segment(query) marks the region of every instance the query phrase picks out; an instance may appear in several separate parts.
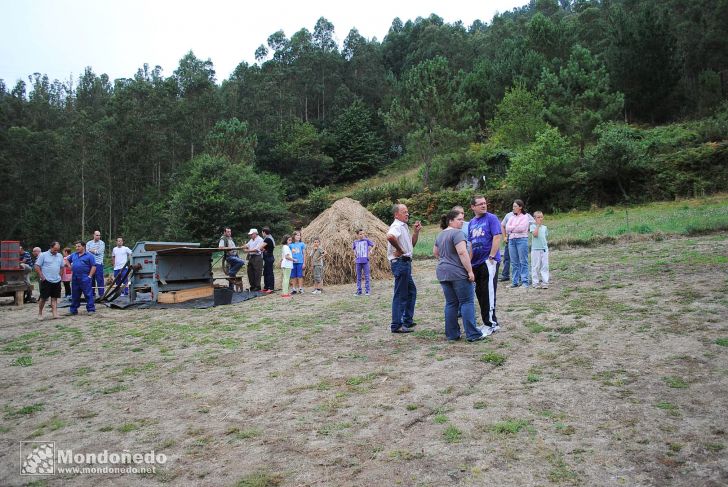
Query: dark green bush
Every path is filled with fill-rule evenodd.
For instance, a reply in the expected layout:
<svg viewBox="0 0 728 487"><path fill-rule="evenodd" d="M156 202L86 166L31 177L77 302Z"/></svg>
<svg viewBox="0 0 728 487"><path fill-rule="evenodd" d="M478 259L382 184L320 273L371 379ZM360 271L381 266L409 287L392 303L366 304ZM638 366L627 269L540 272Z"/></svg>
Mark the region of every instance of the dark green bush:
<svg viewBox="0 0 728 487"><path fill-rule="evenodd" d="M314 217L318 215L330 207L334 203L334 198L327 186L323 188L317 188L311 191L306 199L307 203L306 213L311 216Z"/></svg>
<svg viewBox="0 0 728 487"><path fill-rule="evenodd" d="M384 199L367 206L367 209L371 212L378 218L387 224L391 223L393 217L392 214L392 209L393 203L387 199Z"/></svg>
<svg viewBox="0 0 728 487"><path fill-rule="evenodd" d="M365 207L385 199L393 203L397 202L399 199L409 197L421 191L422 187L418 179L413 178L411 179L401 178L399 182L387 183L377 186L365 187L355 190L351 195L352 198L357 200Z"/></svg>
<svg viewBox="0 0 728 487"><path fill-rule="evenodd" d="M440 216L448 211L457 205L463 206L467 210L469 210L470 200L473 194L473 190L464 190L460 191L450 190L445 190L434 193L430 192L423 192L401 200L401 202L407 205L410 213L411 220L420 220L424 223L433 223L439 220Z"/></svg>

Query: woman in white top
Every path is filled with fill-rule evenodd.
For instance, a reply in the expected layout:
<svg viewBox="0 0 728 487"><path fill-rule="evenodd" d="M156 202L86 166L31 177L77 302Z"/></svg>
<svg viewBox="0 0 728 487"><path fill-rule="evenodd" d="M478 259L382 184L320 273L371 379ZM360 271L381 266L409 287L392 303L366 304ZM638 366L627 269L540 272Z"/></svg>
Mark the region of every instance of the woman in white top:
<svg viewBox="0 0 728 487"><path fill-rule="evenodd" d="M290 278L293 267L293 262L294 262L291 250L289 246L292 242L292 238L288 234L282 237L281 267L283 271L282 290L281 298L289 298L292 296L289 292Z"/></svg>

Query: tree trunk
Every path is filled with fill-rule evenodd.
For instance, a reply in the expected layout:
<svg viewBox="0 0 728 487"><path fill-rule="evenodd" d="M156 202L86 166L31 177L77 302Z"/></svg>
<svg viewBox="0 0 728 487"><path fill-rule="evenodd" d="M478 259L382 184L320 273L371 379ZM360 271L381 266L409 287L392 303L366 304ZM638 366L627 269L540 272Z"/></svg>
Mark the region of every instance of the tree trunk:
<svg viewBox="0 0 728 487"><path fill-rule="evenodd" d="M617 184L625 200L627 201L630 199L623 186L621 182L620 178L617 178Z"/></svg>
<svg viewBox="0 0 728 487"><path fill-rule="evenodd" d="M85 167L86 153L85 148L82 148L81 167L81 239L85 234L85 219L86 207L85 184Z"/></svg>

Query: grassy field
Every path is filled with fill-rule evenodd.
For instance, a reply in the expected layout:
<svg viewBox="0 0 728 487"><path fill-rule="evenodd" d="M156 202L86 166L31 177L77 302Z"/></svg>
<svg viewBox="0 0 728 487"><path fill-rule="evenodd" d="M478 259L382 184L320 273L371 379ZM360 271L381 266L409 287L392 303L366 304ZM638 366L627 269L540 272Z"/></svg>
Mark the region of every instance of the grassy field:
<svg viewBox="0 0 728 487"><path fill-rule="evenodd" d="M570 246L590 246L630 239L637 240L651 240L678 235L693 235L728 230L728 194L721 194L705 198L666 202L659 202L631 207L610 207L596 210L545 215L545 222L549 230L549 245L553 248L560 248ZM435 237L440 230L437 225L430 225L423 228L418 245L415 250L415 256L422 258L431 256ZM471 218L473 213L468 213L467 218Z"/></svg>
<svg viewBox="0 0 728 487"><path fill-rule="evenodd" d="M504 329L480 343L446 342L443 330L443 299L431 259L414 262L414 278L418 287L415 334L393 336L388 328L392 282L375 281L371 298L354 298L352 285L329 287L323 295L303 295L287 301L275 295L214 309L116 310L101 308L94 314L38 322L34 304L16 310L3 298L0 317L0 485L67 485L360 486L383 485L424 486L571 486L633 485L716 486L728 484L728 407L728 232L556 250L551 255L553 283L549 290L498 289L498 317ZM19 476L19 441L43 441L77 452L158 452L168 459L149 474L60 474L38 478Z"/></svg>

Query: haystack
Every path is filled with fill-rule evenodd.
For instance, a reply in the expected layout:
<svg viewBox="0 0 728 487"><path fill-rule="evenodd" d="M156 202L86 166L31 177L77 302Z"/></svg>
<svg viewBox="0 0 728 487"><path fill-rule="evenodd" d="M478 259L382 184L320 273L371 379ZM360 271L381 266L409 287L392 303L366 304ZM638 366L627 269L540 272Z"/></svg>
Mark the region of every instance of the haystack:
<svg viewBox="0 0 728 487"><path fill-rule="evenodd" d="M310 256L314 237L320 238L325 251L324 262L324 285L354 283L356 279L355 257L351 246L357 229L364 229L368 237L375 245L370 257L371 279L383 279L391 277L390 266L386 256L387 241L386 236L389 227L370 212L357 201L350 198L344 198L335 202L332 206L317 217L306 227L302 229L302 239L307 244L306 252ZM313 269L308 263L304 275L304 280L308 286L313 283Z"/></svg>

